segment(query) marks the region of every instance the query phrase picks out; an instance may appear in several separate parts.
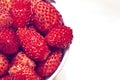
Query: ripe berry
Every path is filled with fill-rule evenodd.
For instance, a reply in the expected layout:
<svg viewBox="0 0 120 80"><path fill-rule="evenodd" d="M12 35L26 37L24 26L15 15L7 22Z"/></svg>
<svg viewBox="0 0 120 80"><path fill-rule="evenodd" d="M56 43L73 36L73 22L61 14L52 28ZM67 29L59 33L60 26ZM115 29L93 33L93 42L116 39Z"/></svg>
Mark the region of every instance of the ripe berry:
<svg viewBox="0 0 120 80"><path fill-rule="evenodd" d="M35 24L37 29L44 34L47 34L53 27L57 27L59 25L63 25L63 20L61 15L57 9L51 4L43 1L39 1L41 2L38 2L35 6L33 10L34 14L33 16L33 20Z"/></svg>
<svg viewBox="0 0 120 80"><path fill-rule="evenodd" d="M57 69L61 62L62 57L62 53L61 50L56 50L52 52L50 56L49 56L45 62L39 64L38 68L37 69L38 74L41 76L46 78L51 76L55 71Z"/></svg>
<svg viewBox="0 0 120 80"><path fill-rule="evenodd" d="M68 48L69 46L72 42L73 37L72 30L70 27L62 26L58 27L56 27L51 30L46 36L45 39L47 43L51 46L61 48Z"/></svg>
<svg viewBox="0 0 120 80"><path fill-rule="evenodd" d="M22 46L25 51L27 56L36 61L42 61L46 59L50 52L50 51L44 40L44 37L37 32L36 31L35 29L31 28L19 28L17 32L18 35L20 39Z"/></svg>

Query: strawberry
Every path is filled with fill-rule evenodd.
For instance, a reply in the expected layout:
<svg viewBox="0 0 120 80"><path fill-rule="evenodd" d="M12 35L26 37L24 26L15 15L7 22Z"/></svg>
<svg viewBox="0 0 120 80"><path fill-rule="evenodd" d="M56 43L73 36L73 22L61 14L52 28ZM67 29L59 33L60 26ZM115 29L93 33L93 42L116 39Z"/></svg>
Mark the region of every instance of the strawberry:
<svg viewBox="0 0 120 80"><path fill-rule="evenodd" d="M37 69L38 75L39 75L45 78L50 77L56 70L60 64L61 62L62 57L62 53L61 50L56 50L52 52L50 56L49 56L45 62L39 64Z"/></svg>
<svg viewBox="0 0 120 80"><path fill-rule="evenodd" d="M7 57L0 53L0 76L5 75L3 74L7 73L8 67L8 61Z"/></svg>
<svg viewBox="0 0 120 80"><path fill-rule="evenodd" d="M17 32L18 35L20 39L22 46L25 51L27 56L36 61L41 61L46 59L50 52L50 51L44 40L44 37L37 32L36 31L35 29L31 28L19 28Z"/></svg>
<svg viewBox="0 0 120 80"><path fill-rule="evenodd" d="M21 52L20 52L13 58L12 63L12 65L16 65L20 64L24 66L28 66L34 69L36 66L35 62L31 60L31 59L27 57L25 53Z"/></svg>
<svg viewBox="0 0 120 80"><path fill-rule="evenodd" d="M0 27L10 27L12 25L13 21L9 12L6 11L5 8L0 5Z"/></svg>
<svg viewBox="0 0 120 80"><path fill-rule="evenodd" d="M34 14L32 17L33 18L33 22L35 23L37 29L44 34L46 34L54 27L58 26L59 25L63 25L63 20L61 15L53 5L49 3L43 1L39 1L41 2L38 2L35 6L33 10Z"/></svg>
<svg viewBox="0 0 120 80"><path fill-rule="evenodd" d="M11 0L0 0L0 4L4 9L5 7L5 10L9 12L12 4Z"/></svg>
<svg viewBox="0 0 120 80"><path fill-rule="evenodd" d="M0 47L0 51L6 54L12 54L17 52L19 48L19 41L18 37L14 31L12 29L8 28L0 28L0 45L1 43Z"/></svg>
<svg viewBox="0 0 120 80"><path fill-rule="evenodd" d="M13 19L13 26L14 28L23 27L27 25L28 25L31 14L30 3L30 1L28 0L12 0L11 12L10 10L10 12Z"/></svg>
<svg viewBox="0 0 120 80"><path fill-rule="evenodd" d="M45 1L50 3L54 2L55 4L55 1L53 0L30 0L31 2L31 8L33 9L37 3L41 1Z"/></svg>
<svg viewBox="0 0 120 80"><path fill-rule="evenodd" d="M52 0L30 0L31 2L31 13L33 16L34 12L35 11L33 11L35 7L36 4L41 1L45 1L51 3L56 1ZM30 26L32 24L33 26L33 19L31 17Z"/></svg>
<svg viewBox="0 0 120 80"><path fill-rule="evenodd" d="M73 34L72 33L72 29L69 27L63 26L59 26L61 27L56 27L51 30L45 37L46 42L51 46L61 48L68 48L69 46L72 42Z"/></svg>
<svg viewBox="0 0 120 80"><path fill-rule="evenodd" d="M37 75L34 70L35 69L30 68L29 66L15 65L11 67L10 67L9 71L8 71L10 75L11 80L42 80L42 78Z"/></svg>

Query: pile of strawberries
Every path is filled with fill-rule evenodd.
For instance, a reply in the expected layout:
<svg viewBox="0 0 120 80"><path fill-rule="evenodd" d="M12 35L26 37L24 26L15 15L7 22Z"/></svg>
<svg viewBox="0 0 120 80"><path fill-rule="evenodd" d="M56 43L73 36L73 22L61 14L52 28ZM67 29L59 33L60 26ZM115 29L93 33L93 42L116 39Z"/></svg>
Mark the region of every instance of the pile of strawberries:
<svg viewBox="0 0 120 80"><path fill-rule="evenodd" d="M0 80L44 80L50 77L56 70L60 64L65 53L64 51L69 48L69 47L72 42L73 36L72 29L64 24L61 14L59 12L51 3L54 0L44 0L46 1L40 0L0 0Z"/></svg>

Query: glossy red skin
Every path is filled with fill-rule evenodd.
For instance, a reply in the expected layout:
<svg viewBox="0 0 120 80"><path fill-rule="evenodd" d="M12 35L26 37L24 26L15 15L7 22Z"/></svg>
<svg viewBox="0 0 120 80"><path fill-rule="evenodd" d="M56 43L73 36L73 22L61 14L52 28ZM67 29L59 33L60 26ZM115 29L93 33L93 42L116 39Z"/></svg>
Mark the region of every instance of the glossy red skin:
<svg viewBox="0 0 120 80"><path fill-rule="evenodd" d="M31 5L29 0L12 0L12 4L10 12L13 19L13 26L14 28L23 27L27 26L29 23L29 22L31 15L31 10L30 5Z"/></svg>
<svg viewBox="0 0 120 80"><path fill-rule="evenodd" d="M22 46L25 51L27 56L36 61L41 61L45 60L51 51L49 49L44 40L44 37L37 32L36 31L35 29L31 28L19 28L17 32L18 35L20 39Z"/></svg>
<svg viewBox="0 0 120 80"><path fill-rule="evenodd" d="M51 4L43 1L41 1L37 3L33 9L33 11L34 15L32 16L34 24L35 24L37 29L45 35L54 27L57 27L59 25L63 25L63 20L61 15L57 9Z"/></svg>
<svg viewBox="0 0 120 80"><path fill-rule="evenodd" d="M55 1L53 0L30 0L31 2L31 8L33 9L38 2L41 1L45 1L51 3L55 3Z"/></svg>
<svg viewBox="0 0 120 80"><path fill-rule="evenodd" d="M13 54L17 52L19 48L20 44L20 42L18 36L16 34L12 29L8 28L0 28L0 45L1 43L0 47L0 51L4 53L5 54Z"/></svg>
<svg viewBox="0 0 120 80"><path fill-rule="evenodd" d="M46 42L51 46L61 48L68 48L69 46L72 42L73 36L72 29L69 27L63 26L59 26L61 27L56 27L51 30L45 37Z"/></svg>
<svg viewBox="0 0 120 80"><path fill-rule="evenodd" d="M25 66L29 66L29 67L34 69L36 66L35 62L31 59L28 57L27 56L24 52L18 52L16 56L12 59L12 65L18 65L19 64Z"/></svg>
<svg viewBox="0 0 120 80"><path fill-rule="evenodd" d="M62 59L62 54L61 50L56 50L52 52L50 56L49 56L45 62L39 64L38 69L37 67L37 71L39 75L40 76L41 76L45 78L47 78L51 76L53 74L60 64Z"/></svg>
<svg viewBox="0 0 120 80"><path fill-rule="evenodd" d="M21 65L17 64L19 65L14 65L11 67L10 67L9 71L10 79L13 80L34 80L34 79L38 80L42 80L42 78L35 73L37 72L33 71L35 70L29 67L30 66L25 66Z"/></svg>

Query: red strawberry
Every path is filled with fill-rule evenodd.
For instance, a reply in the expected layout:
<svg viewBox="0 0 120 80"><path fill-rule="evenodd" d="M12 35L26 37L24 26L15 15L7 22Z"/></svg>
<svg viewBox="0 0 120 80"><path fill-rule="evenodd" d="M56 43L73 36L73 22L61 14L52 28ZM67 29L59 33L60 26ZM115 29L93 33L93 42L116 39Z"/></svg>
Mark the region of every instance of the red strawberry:
<svg viewBox="0 0 120 80"><path fill-rule="evenodd" d="M0 0L0 5L4 8L5 8L6 11L9 11L11 7L12 3L11 0Z"/></svg>
<svg viewBox="0 0 120 80"><path fill-rule="evenodd" d="M30 0L31 2L31 13L33 16L34 12L35 11L33 11L37 3L41 1L45 1L51 3L56 1L53 0ZM31 24L33 24L33 19L31 17Z"/></svg>
<svg viewBox="0 0 120 80"><path fill-rule="evenodd" d="M14 23L13 21L13 27L18 28L18 27L22 27L26 26L29 22L30 17L31 15L30 2L29 0L12 0L12 5L11 12Z"/></svg>
<svg viewBox="0 0 120 80"><path fill-rule="evenodd" d="M1 48L0 51L6 54L12 54L17 52L19 47L19 41L18 37L14 31L9 28L0 28L0 45L1 43L0 48Z"/></svg>
<svg viewBox="0 0 120 80"><path fill-rule="evenodd" d="M63 20L61 15L53 5L49 3L43 2L45 1L42 1L38 2L35 6L33 10L34 14L33 16L33 20L35 24L37 29L41 32L45 34L46 34L54 27L58 26L59 25L63 25Z"/></svg>
<svg viewBox="0 0 120 80"><path fill-rule="evenodd" d="M19 65L20 64L24 66L28 66L34 69L36 66L35 62L31 60L31 59L26 56L27 55L22 52L19 52L14 58L12 61L12 65Z"/></svg>
<svg viewBox="0 0 120 80"><path fill-rule="evenodd" d="M0 54L0 76L5 75L3 74L7 73L8 67L8 61L7 57L2 54Z"/></svg>
<svg viewBox="0 0 120 80"><path fill-rule="evenodd" d="M33 9L37 3L41 1L45 1L50 3L54 2L55 4L55 1L53 0L30 0L31 2L31 8Z"/></svg>
<svg viewBox="0 0 120 80"><path fill-rule="evenodd" d="M0 5L0 27L10 27L12 25L13 21L10 14L8 14L10 13L6 11L5 8Z"/></svg>
<svg viewBox="0 0 120 80"><path fill-rule="evenodd" d="M62 52L59 50L55 50L57 51L52 52L52 54L48 57L46 61L42 63L40 63L37 69L38 74L41 76L46 78L47 77L51 76L56 70L60 64L61 62L62 56Z"/></svg>
<svg viewBox="0 0 120 80"><path fill-rule="evenodd" d="M17 32L18 35L21 41L22 46L25 51L27 56L34 60L39 61L45 60L49 54L50 52L50 51L44 40L44 37L37 32L36 31L35 29L31 28L19 28Z"/></svg>
<svg viewBox="0 0 120 80"><path fill-rule="evenodd" d="M8 71L10 75L11 80L42 80L42 78L37 75L34 70L34 69L31 68L27 66L17 65L13 65L15 66L10 67L9 71Z"/></svg>
<svg viewBox="0 0 120 80"><path fill-rule="evenodd" d="M71 27L61 26L60 27L56 27L51 30L46 36L45 39L47 43L51 46L57 47L60 48L65 48L69 47L69 46L72 42L73 34L72 33L72 29L69 28Z"/></svg>

